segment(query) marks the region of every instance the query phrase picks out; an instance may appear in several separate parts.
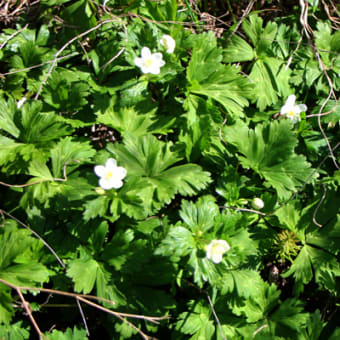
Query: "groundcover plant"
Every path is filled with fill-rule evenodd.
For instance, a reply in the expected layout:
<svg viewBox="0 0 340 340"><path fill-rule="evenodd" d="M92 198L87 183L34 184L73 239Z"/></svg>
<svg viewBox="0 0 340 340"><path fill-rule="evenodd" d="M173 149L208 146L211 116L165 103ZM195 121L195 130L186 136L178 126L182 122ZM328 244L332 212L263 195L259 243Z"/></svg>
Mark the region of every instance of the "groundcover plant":
<svg viewBox="0 0 340 340"><path fill-rule="evenodd" d="M339 128L340 110L336 100L340 86L340 58L339 5L331 1L276 2L272 1L197 1L41 0L36 2L2 1L0 7L0 187L0 340L47 339L53 340L114 339L331 339L340 339L340 219L339 208L340 156Z"/></svg>

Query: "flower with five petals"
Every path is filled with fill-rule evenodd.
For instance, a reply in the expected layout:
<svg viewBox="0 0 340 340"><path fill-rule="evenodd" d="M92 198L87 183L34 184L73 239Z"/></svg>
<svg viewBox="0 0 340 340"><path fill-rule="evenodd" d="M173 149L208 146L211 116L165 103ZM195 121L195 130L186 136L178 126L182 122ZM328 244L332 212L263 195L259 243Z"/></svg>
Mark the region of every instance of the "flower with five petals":
<svg viewBox="0 0 340 340"><path fill-rule="evenodd" d="M155 74L155 75L160 73L160 67L164 66L165 64L164 60L161 58L163 58L162 53L158 52L159 53L151 53L150 49L147 47L143 47L141 51L141 58L137 57L134 60L135 65L141 68L141 70L144 74L148 73Z"/></svg>
<svg viewBox="0 0 340 340"><path fill-rule="evenodd" d="M292 120L293 124L301 120L300 115L301 112L305 112L307 110L307 106L305 104L301 104L295 105L296 96L294 95L290 95L285 103L281 108L280 114L287 117L287 118Z"/></svg>
<svg viewBox="0 0 340 340"><path fill-rule="evenodd" d="M118 166L116 160L110 157L106 162L105 166L100 165L94 166L94 171L97 176L100 177L99 182L99 186L103 189L108 190L113 188L117 189L123 186L123 181L122 181L125 177L127 172L125 168Z"/></svg>

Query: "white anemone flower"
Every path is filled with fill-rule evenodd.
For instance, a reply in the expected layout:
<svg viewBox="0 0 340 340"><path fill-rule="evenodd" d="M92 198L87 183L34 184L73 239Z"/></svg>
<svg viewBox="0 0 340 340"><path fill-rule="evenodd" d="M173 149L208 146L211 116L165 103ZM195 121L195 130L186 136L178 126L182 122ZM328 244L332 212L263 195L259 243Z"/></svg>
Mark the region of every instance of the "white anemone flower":
<svg viewBox="0 0 340 340"><path fill-rule="evenodd" d="M123 183L122 181L125 177L127 173L126 169L122 167L117 166L116 160L110 157L106 162L105 166L100 165L94 166L94 171L97 176L100 177L99 182L99 186L103 189L108 190L113 188L117 189L122 187Z"/></svg>
<svg viewBox="0 0 340 340"><path fill-rule="evenodd" d="M307 106L305 104L301 104L295 105L296 96L294 95L290 95L285 103L281 108L280 114L285 116L289 119L291 119L293 123L295 123L301 120L300 115L301 112L305 112L307 110Z"/></svg>
<svg viewBox="0 0 340 340"><path fill-rule="evenodd" d="M160 67L164 66L166 64L165 63L162 58L163 58L162 53L158 52L159 53L151 53L150 49L147 47L143 47L141 51L141 58L136 57L134 60L135 65L141 68L141 70L144 74L147 73L155 74L155 75L160 73Z"/></svg>
<svg viewBox="0 0 340 340"><path fill-rule="evenodd" d="M160 40L160 44L165 48L167 53L173 53L175 48L176 43L174 39L169 35L163 35L161 39Z"/></svg>
<svg viewBox="0 0 340 340"><path fill-rule="evenodd" d="M209 244L206 249L206 257L210 260L214 262L216 264L220 263L224 254L225 253L230 250L230 247L228 243L224 240L212 240Z"/></svg>

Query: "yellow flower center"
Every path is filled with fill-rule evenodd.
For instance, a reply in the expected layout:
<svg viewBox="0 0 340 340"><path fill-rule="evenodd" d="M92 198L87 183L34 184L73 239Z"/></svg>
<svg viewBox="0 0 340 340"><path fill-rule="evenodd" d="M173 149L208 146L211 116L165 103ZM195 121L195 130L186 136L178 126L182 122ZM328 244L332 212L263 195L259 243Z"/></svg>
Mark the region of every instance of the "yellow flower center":
<svg viewBox="0 0 340 340"><path fill-rule="evenodd" d="M145 65L146 67L150 67L152 64L152 59L148 59L145 61Z"/></svg>
<svg viewBox="0 0 340 340"><path fill-rule="evenodd" d="M296 116L294 115L296 114L292 111L288 111L290 112L287 112L287 116L292 117Z"/></svg>
<svg viewBox="0 0 340 340"><path fill-rule="evenodd" d="M113 177L113 173L111 172L107 172L105 176L107 180L108 179L109 179Z"/></svg>

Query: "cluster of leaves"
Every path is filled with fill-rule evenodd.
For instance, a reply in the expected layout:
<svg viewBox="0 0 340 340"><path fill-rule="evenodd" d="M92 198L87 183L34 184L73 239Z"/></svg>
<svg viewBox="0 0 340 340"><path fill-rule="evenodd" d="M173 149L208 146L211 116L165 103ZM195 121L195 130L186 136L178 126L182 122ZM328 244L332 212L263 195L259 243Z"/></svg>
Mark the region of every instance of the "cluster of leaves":
<svg viewBox="0 0 340 340"><path fill-rule="evenodd" d="M134 326L87 310L89 332L108 339L138 338L137 328L161 338L188 339L338 339L340 332L335 323L340 293L340 264L339 260L340 220L338 205L340 174L338 167L340 158L335 145L339 136L340 111L333 99L326 101L330 90L338 91L340 87L340 36L326 19L315 24L312 44L300 36L297 10L294 15L265 22L258 14L251 14L242 22L242 34L233 34L233 27L220 39L197 22L197 15L188 4L182 5L175 0L123 2L110 0L101 5L99 1L41 0L39 20L25 28L30 13L22 14L15 28L6 28L0 35L0 173L2 221L0 231L0 280L21 287L42 287L93 295L114 301L114 306L104 302L105 307L120 312L157 316L172 315L158 325L132 319ZM87 339L80 314L43 310L47 299L32 295L29 300L48 339ZM21 299L8 285L0 284L0 338L28 339L35 330L15 306ZM162 55L166 63L159 75L142 74L133 62L144 46L159 52L159 40L163 34L171 35L176 41L175 53ZM93 168L113 157L128 172L121 189L100 190ZM321 117L322 132L317 117L305 117L297 124L276 115L291 93L308 105L308 113L331 112ZM231 247L217 265L206 257L206 246L215 239L226 240ZM265 202L260 214L253 211L248 203L257 196ZM66 267L32 233L33 229L54 250ZM188 29L193 21L198 24L195 31ZM27 230L17 221L24 221L31 229ZM56 324L60 330L46 331ZM56 12L62 21L55 21Z"/></svg>

